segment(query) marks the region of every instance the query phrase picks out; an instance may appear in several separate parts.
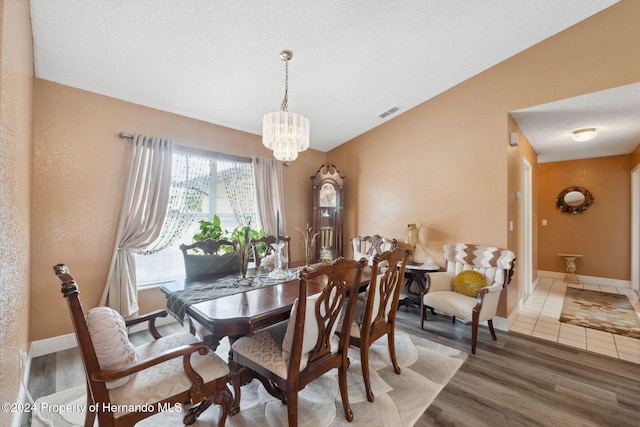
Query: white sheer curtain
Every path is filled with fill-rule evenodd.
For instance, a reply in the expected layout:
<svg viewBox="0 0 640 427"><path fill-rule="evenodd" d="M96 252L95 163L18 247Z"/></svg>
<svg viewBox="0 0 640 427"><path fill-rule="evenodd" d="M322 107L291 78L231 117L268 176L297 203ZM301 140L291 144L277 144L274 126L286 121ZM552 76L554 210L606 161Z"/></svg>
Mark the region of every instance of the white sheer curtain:
<svg viewBox="0 0 640 427"><path fill-rule="evenodd" d="M190 227L201 210L204 196L210 191L211 174L215 167L215 160L210 156L203 156L181 151L179 145L174 148L172 166L171 183L168 206L161 233L159 238L149 246L135 252L142 255L149 255L160 251L172 245L181 238L185 231ZM210 196L215 197L215 194Z"/></svg>
<svg viewBox="0 0 640 427"><path fill-rule="evenodd" d="M251 161L241 162L235 160L219 159L218 165L236 221L242 226L249 225L254 229L256 228L257 218L253 169Z"/></svg>
<svg viewBox="0 0 640 427"><path fill-rule="evenodd" d="M261 228L273 235L276 235L276 221L277 215L279 212L280 230L280 235L287 235L286 222L284 204L284 198L282 172L282 163L274 159L253 157L252 160L255 179L257 207L258 207L258 217Z"/></svg>
<svg viewBox="0 0 640 427"><path fill-rule="evenodd" d="M100 305L106 305L116 310L126 317L138 313L134 251L145 248L159 238L167 209L171 177L173 141L148 137L136 134L133 139L130 166L116 238L116 244L107 281Z"/></svg>

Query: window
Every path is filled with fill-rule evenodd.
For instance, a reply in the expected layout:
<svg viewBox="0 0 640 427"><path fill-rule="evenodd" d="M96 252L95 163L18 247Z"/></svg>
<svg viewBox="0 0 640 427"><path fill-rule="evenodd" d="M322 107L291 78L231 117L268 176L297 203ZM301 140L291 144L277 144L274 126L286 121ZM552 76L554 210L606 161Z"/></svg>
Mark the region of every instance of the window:
<svg viewBox="0 0 640 427"><path fill-rule="evenodd" d="M158 240L148 248L135 255L136 267L136 278L138 287L154 285L184 278L185 274L183 255L179 248L181 244L189 244L193 242L192 236L199 230L199 221L203 219L211 221L215 213L220 217L223 230L231 231L241 224L238 218L255 218L255 197L253 193L253 175L250 161L231 160L213 157L215 153L208 153L185 151L176 151L173 155L172 173L169 206L162 233ZM238 195L237 185L244 187L244 197Z"/></svg>

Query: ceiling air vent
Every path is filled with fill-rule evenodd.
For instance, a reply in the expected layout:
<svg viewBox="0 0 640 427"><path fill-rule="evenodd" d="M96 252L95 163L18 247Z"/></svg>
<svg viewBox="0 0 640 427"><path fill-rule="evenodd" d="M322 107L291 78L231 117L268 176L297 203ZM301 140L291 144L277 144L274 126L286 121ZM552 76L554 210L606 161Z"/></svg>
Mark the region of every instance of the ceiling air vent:
<svg viewBox="0 0 640 427"><path fill-rule="evenodd" d="M395 106L380 114L379 113L379 117L384 119L385 118L392 114L393 114L400 110L400 108L399 106Z"/></svg>

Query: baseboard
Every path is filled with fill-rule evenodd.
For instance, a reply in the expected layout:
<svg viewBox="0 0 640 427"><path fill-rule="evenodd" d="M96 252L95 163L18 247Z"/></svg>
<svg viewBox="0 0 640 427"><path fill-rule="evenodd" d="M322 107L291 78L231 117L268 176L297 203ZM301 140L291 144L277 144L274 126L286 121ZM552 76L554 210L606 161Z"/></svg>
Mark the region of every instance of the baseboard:
<svg viewBox="0 0 640 427"><path fill-rule="evenodd" d="M77 347L77 341L75 333L63 335L40 340L32 341L31 344L31 349L32 357L37 357Z"/></svg>
<svg viewBox="0 0 640 427"><path fill-rule="evenodd" d="M506 320L505 331L509 331L511 327L515 322L521 311L524 305L525 301L525 297L529 298L537 288L539 284L539 276L531 283L531 294L527 295L523 294L519 300L517 306L509 314Z"/></svg>
<svg viewBox="0 0 640 427"><path fill-rule="evenodd" d="M32 358L31 354L32 352L30 347L27 353L27 357L24 365L24 369L22 373L20 386L17 399L16 401L18 404L22 404L26 403L27 389L26 391L25 387L28 383L30 372L31 362ZM12 421L11 427L20 427L22 423L23 411L19 411L14 414Z"/></svg>
<svg viewBox="0 0 640 427"><path fill-rule="evenodd" d="M582 275L578 274L577 276L580 281L584 283L594 284L607 286L611 286L623 288L631 288L631 280L625 280L606 278L591 276ZM538 277L544 277L556 279L564 279L564 272L555 272L551 271L537 270Z"/></svg>
<svg viewBox="0 0 640 427"><path fill-rule="evenodd" d="M36 357L48 354L54 353L72 348L77 347L77 341L75 333L68 334L31 342L31 357ZM178 321L172 316L168 315L167 317L156 319L156 326L161 326L176 322ZM141 323L128 328L130 333L138 332L147 329L147 323Z"/></svg>
<svg viewBox="0 0 640 427"><path fill-rule="evenodd" d="M493 323L494 329L502 330L507 332L509 329L509 324L510 326L509 319L508 319L497 316L493 318ZM486 322L482 322L479 324L486 324Z"/></svg>

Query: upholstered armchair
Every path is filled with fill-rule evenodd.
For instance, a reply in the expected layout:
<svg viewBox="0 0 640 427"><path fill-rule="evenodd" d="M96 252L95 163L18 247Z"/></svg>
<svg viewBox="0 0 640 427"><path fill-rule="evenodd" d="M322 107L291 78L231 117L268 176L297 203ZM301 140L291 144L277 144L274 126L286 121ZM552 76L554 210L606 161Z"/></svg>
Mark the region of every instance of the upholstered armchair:
<svg viewBox="0 0 640 427"><path fill-rule="evenodd" d="M376 234L371 236L359 236L352 239L353 259L358 260L362 258L366 258L369 265L372 264L374 256L385 251L394 251L397 246L397 240L386 238Z"/></svg>
<svg viewBox="0 0 640 427"><path fill-rule="evenodd" d="M212 404L221 405L217 425L224 426L233 397L227 386L229 367L225 361L192 335L185 332L162 336L155 326L156 319L167 315L166 310L159 310L144 316L130 318L125 321L119 313L108 307L95 307L85 313L80 302L78 286L65 265L57 264L54 269L70 312L85 370L87 391L85 427L93 426L97 416L99 426L131 426L156 413L174 408L176 404L191 405L183 419L184 424L193 424L198 416ZM127 334L127 327L148 321L149 331L155 340L137 347L132 346Z"/></svg>
<svg viewBox="0 0 640 427"><path fill-rule="evenodd" d="M510 250L493 247L459 243L444 245L444 253L446 261L446 272L426 273L426 286L421 299L421 328L424 329L424 323L426 319L427 309L435 310L452 316L452 323L457 317L472 322L472 353L475 354L478 334L478 324L483 321L487 322L493 340L497 340L492 321L496 314L499 300L502 289L510 283L514 270L515 254Z"/></svg>

